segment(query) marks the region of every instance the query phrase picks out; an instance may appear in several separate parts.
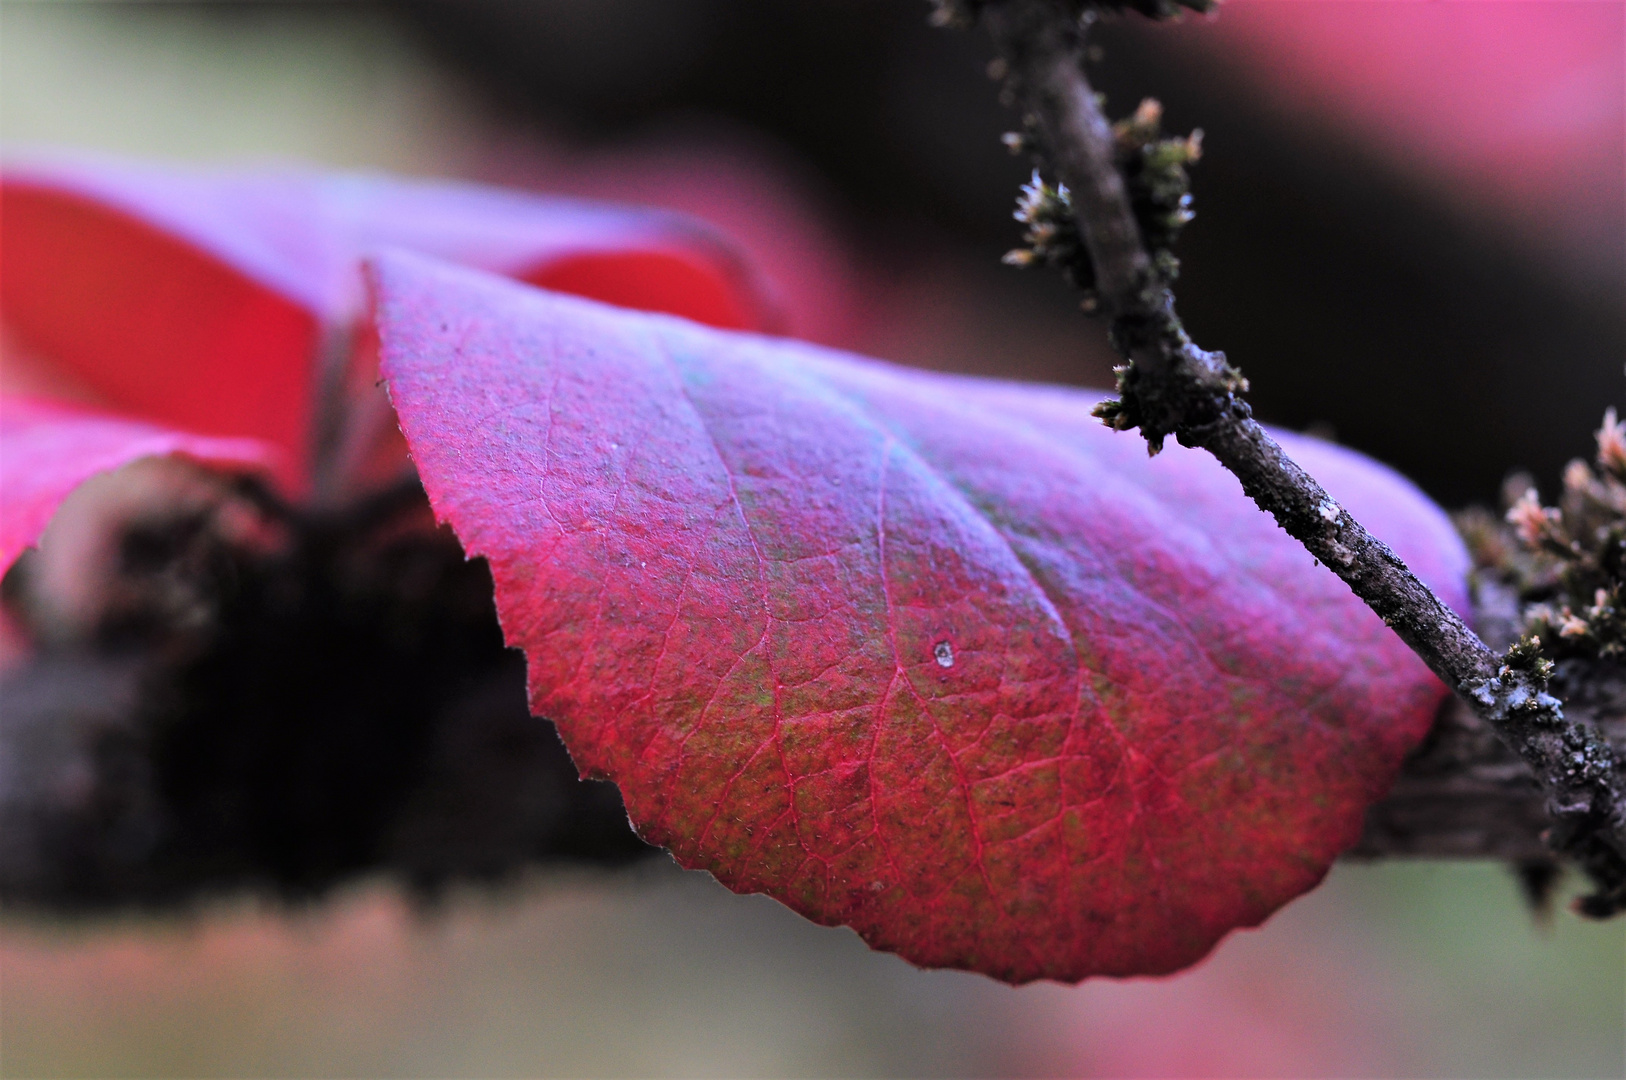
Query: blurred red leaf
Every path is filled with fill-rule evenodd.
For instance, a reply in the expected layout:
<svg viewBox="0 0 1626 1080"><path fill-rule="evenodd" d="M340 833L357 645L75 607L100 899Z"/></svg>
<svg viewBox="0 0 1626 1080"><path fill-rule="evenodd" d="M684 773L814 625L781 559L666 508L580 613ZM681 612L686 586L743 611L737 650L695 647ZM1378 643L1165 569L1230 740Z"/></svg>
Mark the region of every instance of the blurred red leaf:
<svg viewBox="0 0 1626 1080"><path fill-rule="evenodd" d="M1257 86L1271 111L1348 132L1382 151L1400 168L1435 187L1452 202L1484 203L1494 228L1519 227L1531 242L1595 260L1600 255L1618 266L1626 151L1626 8L1622 4L1525 0L1472 3L1397 2L1376 4L1359 0L1325 0L1295 4L1228 0L1217 19L1178 30L1192 46L1212 51L1229 65L1225 75Z"/></svg>
<svg viewBox="0 0 1626 1080"><path fill-rule="evenodd" d="M312 371L322 332L322 311L258 279L243 261L202 247L157 224L76 192L8 179L0 193L5 228L0 233L0 260L6 268L0 291L7 327L36 354L45 356L112 407L183 429L263 439L283 449L294 476L304 463L304 436L310 420Z"/></svg>
<svg viewBox="0 0 1626 1080"><path fill-rule="evenodd" d="M528 656L532 711L554 720L584 773L616 780L640 833L739 891L765 891L818 922L850 925L871 943L922 965L970 968L1011 981L1172 972L1317 883L1429 724L1444 688L1370 611L1244 498L1236 482L1203 454L1176 448L1148 461L1138 440L1114 436L1091 418L1089 393L913 372L809 346L620 312L410 257L388 256L374 271L384 373L433 506L471 553L490 560L506 639ZM1284 436L1293 454L1445 596L1462 606L1465 556L1446 518L1401 477L1346 450Z"/></svg>
<svg viewBox="0 0 1626 1080"><path fill-rule="evenodd" d="M288 494L310 494L320 419L343 429L329 471L348 471L351 486L389 479L406 461L380 392L369 339L354 327L361 310L360 257L369 250L396 245L618 304L645 307L727 327L762 327L773 320L755 280L720 236L679 215L460 184L294 171L212 173L101 161L12 164L1 179L0 306L6 332L5 392L92 405L107 416L21 404L0 414L0 453L7 461L0 515L6 521L0 571L39 536L55 507L79 481L148 454L182 452L219 464L270 470Z"/></svg>

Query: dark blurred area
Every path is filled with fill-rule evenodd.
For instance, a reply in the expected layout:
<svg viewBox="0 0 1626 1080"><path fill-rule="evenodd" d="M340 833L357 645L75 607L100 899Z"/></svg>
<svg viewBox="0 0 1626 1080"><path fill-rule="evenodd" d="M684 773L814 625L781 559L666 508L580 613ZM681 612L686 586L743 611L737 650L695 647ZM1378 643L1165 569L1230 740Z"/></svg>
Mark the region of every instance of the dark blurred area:
<svg viewBox="0 0 1626 1080"><path fill-rule="evenodd" d="M1172 29L1133 17L1101 27L1096 78L1115 114L1128 113L1144 94L1161 98L1171 130L1203 127L1205 155L1193 174L1198 219L1182 238L1178 301L1196 340L1224 351L1251 377L1255 409L1269 422L1318 429L1396 466L1447 505L1493 501L1500 479L1515 467L1531 469L1550 491L1564 462L1586 452L1604 404L1622 400L1622 358L1626 356L1626 196L1595 221L1596 249L1567 262L1441 186L1425 187L1351 132L1289 116L1267 94L1234 78L1198 20ZM907 274L907 255L925 244L992 277L1016 275L996 262L1018 236L1009 211L1028 164L1007 154L998 137L1016 124L984 73L991 51L982 36L933 30L917 0L405 0L394 7L427 47L513 120L584 146L614 144L653 129L725 121L765 134L806 163L831 192L845 237L867 263ZM1076 369L1014 373L1100 383L1101 353L1084 344ZM1059 282L1027 280L1021 283L1051 314L1074 303Z"/></svg>
<svg viewBox="0 0 1626 1080"><path fill-rule="evenodd" d="M78 518L113 547L90 590L97 600L79 619L51 592L52 556L31 550L4 579L6 605L38 634L35 657L0 680L0 896L9 909L66 913L185 910L213 897L253 892L298 904L319 900L364 874L389 874L431 907L454 883L511 881L535 866L620 866L653 852L632 833L614 785L581 779L552 726L529 715L522 656L505 648L492 609L491 577L484 561L467 559L449 532L426 526L430 509L414 481L338 515L300 514L251 481L228 485L176 459L152 459L116 475L129 518L96 498L114 487L109 477L61 513L57 537ZM182 491L193 492L195 506L174 508ZM251 542L232 523L252 522Z"/></svg>

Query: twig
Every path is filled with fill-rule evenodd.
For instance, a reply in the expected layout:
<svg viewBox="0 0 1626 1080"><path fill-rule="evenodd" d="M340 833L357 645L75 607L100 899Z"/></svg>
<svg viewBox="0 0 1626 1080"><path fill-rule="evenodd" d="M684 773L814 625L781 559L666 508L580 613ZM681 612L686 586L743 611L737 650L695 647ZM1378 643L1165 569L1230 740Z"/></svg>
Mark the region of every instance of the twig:
<svg viewBox="0 0 1626 1080"><path fill-rule="evenodd" d="M1559 701L1545 691L1551 666L1532 645L1516 646L1501 657L1292 460L1254 419L1240 394L1247 385L1221 354L1194 346L1179 322L1167 280L1146 249L1116 160L1114 134L1082 69L1082 42L1093 12L1058 0L989 0L980 13L999 50L1010 85L1060 182L1070 189L1076 222L1093 268L1095 294L1116 348L1127 362L1120 379L1120 398L1099 414L1117 429L1140 428L1154 454L1171 434L1184 445L1206 449L1239 478L1246 493L1316 557L1341 577L1472 709L1523 760L1544 791L1553 823L1548 842L1591 874L1598 891L1582 903L1584 911L1601 917L1626 908L1626 784L1613 749L1591 727L1565 718Z"/></svg>

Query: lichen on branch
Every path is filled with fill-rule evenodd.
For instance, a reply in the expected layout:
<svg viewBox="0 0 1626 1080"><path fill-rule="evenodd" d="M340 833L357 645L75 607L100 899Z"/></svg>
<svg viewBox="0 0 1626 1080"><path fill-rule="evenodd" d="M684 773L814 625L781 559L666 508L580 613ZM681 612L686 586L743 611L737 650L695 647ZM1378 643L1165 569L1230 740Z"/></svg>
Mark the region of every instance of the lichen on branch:
<svg viewBox="0 0 1626 1080"><path fill-rule="evenodd" d="M1178 276L1179 262L1171 250L1181 231L1194 217L1187 166L1201 158L1201 129L1183 137L1165 137L1161 130L1162 106L1156 99L1146 98L1131 116L1113 125L1117 167L1123 175L1134 217L1151 255L1154 269L1168 283ZM1076 221L1071 194L1065 183L1047 184L1036 166L1029 184L1022 187L1014 217L1026 226L1022 246L1007 253L1005 263L1022 267L1041 264L1058 270L1084 294L1083 309L1093 312L1097 306L1094 269ZM1035 144L1031 135L1012 132L1003 137L1007 146L1018 153Z"/></svg>
<svg viewBox="0 0 1626 1080"><path fill-rule="evenodd" d="M1597 449L1593 465L1576 458L1566 467L1557 505L1543 506L1534 483L1524 474L1511 477L1505 487L1506 515L1500 522L1484 511L1460 516L1479 572L1514 590L1521 605L1521 631L1539 642L1544 654L1559 660L1574 657L1618 663L1626 661L1626 429L1611 406L1596 434Z"/></svg>

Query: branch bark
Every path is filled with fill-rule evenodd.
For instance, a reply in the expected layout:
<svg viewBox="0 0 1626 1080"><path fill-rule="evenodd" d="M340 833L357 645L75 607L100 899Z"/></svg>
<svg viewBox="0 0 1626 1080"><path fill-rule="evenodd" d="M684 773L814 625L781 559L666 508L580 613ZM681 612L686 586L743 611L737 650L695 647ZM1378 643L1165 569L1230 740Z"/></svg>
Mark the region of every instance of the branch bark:
<svg viewBox="0 0 1626 1080"><path fill-rule="evenodd" d="M1246 493L1377 612L1524 764L1545 795L1551 845L1588 872L1598 889L1582 909L1601 917L1626 908L1626 784L1616 752L1594 727L1564 715L1560 702L1546 691L1548 664L1529 648L1498 655L1397 558L1289 458L1252 415L1240 394L1247 386L1221 353L1201 350L1187 336L1175 312L1173 294L1146 249L1117 163L1115 137L1082 68L1082 39L1093 14L1058 0L990 0L981 15L1001 54L1012 91L1040 137L1047 160L1072 195L1077 224L1094 269L1096 294L1115 346L1127 361L1113 415L1117 428L1139 427L1154 454L1167 436L1209 451L1240 480Z"/></svg>
<svg viewBox="0 0 1626 1080"><path fill-rule="evenodd" d="M1528 767L1468 706L1463 697L1447 698L1427 739L1408 759L1390 794L1369 809L1361 841L1347 854L1351 857L1491 858L1522 865L1550 862L1554 853L1543 837L1552 824L1541 788ZM1626 752L1626 673L1580 662L1563 663L1554 681L1564 692L1570 718L1595 725L1618 754Z"/></svg>

